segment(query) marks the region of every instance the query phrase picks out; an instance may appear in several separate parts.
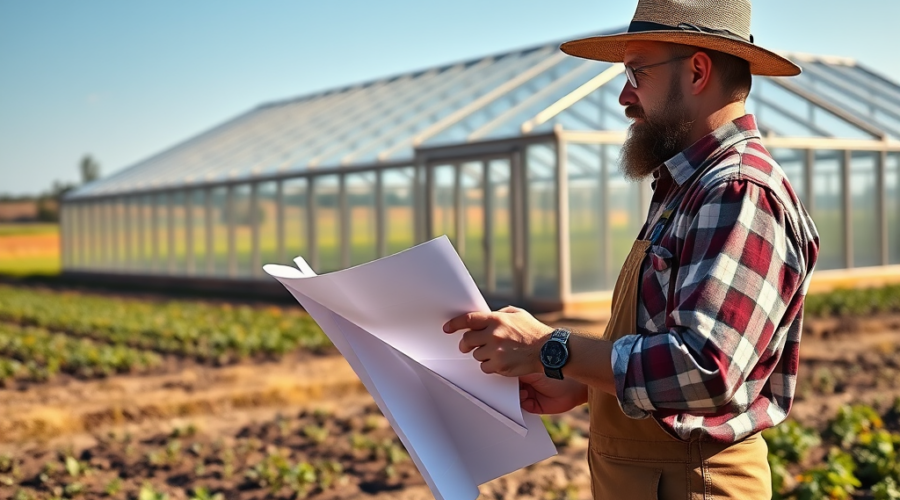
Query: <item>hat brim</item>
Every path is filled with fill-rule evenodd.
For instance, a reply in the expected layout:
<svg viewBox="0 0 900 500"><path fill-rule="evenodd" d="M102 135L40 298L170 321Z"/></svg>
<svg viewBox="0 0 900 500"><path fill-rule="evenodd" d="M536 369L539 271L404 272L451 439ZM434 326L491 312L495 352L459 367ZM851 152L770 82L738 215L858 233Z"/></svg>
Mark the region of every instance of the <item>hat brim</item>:
<svg viewBox="0 0 900 500"><path fill-rule="evenodd" d="M733 55L749 62L751 74L765 76L794 76L801 73L801 68L789 60L775 53L750 43L719 35L706 33L661 30L598 36L570 41L562 44L560 48L564 53L577 57L608 62L623 62L627 43L635 41L649 41L666 42L705 48Z"/></svg>

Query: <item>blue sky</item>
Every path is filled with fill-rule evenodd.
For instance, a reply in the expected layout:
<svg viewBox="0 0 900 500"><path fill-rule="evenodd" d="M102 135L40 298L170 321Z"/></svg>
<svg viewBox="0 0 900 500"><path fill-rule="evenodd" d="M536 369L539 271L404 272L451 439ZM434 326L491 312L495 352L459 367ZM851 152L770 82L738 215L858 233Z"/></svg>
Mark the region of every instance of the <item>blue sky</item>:
<svg viewBox="0 0 900 500"><path fill-rule="evenodd" d="M331 87L627 25L637 2L622 0L461 0L445 2L403 0L323 2L271 0L114 1L110 0L0 0L0 193L21 194L45 191L54 180L78 181L78 160L88 152L100 162L103 175L122 169L259 104ZM752 31L758 44L774 49L851 57L900 82L896 19L900 19L900 2L889 0L833 1L755 0Z"/></svg>

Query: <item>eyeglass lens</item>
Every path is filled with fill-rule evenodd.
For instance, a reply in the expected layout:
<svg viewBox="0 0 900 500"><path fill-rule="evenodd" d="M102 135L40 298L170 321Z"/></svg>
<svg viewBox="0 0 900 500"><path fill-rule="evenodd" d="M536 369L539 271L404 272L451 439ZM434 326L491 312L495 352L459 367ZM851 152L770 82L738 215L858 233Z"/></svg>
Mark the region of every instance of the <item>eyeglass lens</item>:
<svg viewBox="0 0 900 500"><path fill-rule="evenodd" d="M632 69L630 66L625 66L625 73L628 80L632 87L636 89L637 87L637 81Z"/></svg>

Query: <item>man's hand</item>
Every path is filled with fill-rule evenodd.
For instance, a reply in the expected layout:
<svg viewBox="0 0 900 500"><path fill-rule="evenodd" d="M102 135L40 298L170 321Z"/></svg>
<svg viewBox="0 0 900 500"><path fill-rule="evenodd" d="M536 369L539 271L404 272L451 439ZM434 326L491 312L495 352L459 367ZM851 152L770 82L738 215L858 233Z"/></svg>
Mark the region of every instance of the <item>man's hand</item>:
<svg viewBox="0 0 900 500"><path fill-rule="evenodd" d="M523 410L535 414L556 414L565 412L587 401L587 386L577 381L567 378L563 380L551 379L542 374L535 373L519 377L520 385L520 399Z"/></svg>
<svg viewBox="0 0 900 500"><path fill-rule="evenodd" d="M464 329L469 329L462 336L459 346L461 352L465 353L472 352L474 358L481 362L482 371L513 377L543 372L543 367L540 361L540 349L555 329L540 322L527 312L518 308L510 306L495 312L487 313L473 312L456 317L447 322L443 328L446 333L452 333Z"/></svg>

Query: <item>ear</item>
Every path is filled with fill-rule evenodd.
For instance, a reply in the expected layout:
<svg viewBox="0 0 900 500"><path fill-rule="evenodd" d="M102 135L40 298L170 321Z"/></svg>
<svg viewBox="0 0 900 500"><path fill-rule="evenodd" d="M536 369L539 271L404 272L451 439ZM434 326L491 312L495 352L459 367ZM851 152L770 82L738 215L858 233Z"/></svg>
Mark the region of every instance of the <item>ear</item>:
<svg viewBox="0 0 900 500"><path fill-rule="evenodd" d="M693 55L689 61L689 70L691 75L691 79L689 83L692 95L698 95L704 91L710 83L712 75L712 61L708 54L702 51L698 51Z"/></svg>

